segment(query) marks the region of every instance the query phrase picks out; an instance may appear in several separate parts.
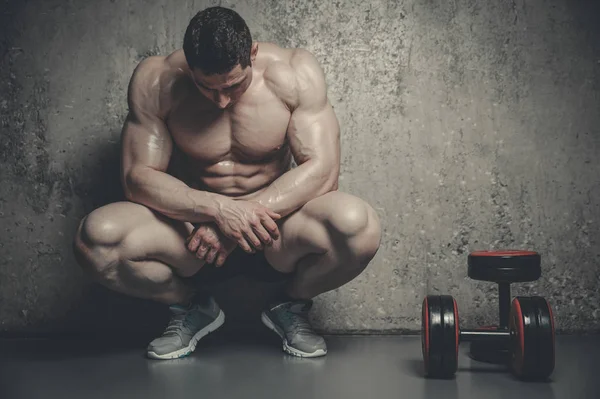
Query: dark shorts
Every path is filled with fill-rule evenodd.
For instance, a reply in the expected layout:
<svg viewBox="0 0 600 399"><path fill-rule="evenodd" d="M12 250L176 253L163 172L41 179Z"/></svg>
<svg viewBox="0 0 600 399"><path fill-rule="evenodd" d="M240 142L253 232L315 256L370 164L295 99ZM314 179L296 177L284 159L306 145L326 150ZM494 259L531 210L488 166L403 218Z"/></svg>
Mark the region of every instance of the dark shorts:
<svg viewBox="0 0 600 399"><path fill-rule="evenodd" d="M292 277L292 273L282 273L274 269L268 262L263 251L258 251L253 254L248 254L238 247L231 253L222 267L217 267L212 264L205 265L196 274L189 278L196 284L202 286L218 284L226 281L236 276L243 275L262 282L282 282L288 280Z"/></svg>

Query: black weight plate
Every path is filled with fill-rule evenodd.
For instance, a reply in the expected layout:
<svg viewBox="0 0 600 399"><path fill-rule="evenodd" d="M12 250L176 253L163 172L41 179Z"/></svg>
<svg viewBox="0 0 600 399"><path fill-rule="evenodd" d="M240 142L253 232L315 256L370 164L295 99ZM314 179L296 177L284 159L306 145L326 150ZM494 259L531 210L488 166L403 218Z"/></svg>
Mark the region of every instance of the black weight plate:
<svg viewBox="0 0 600 399"><path fill-rule="evenodd" d="M422 304L422 316L421 335L422 353L424 361L425 374L427 375L429 372L429 366L430 362L429 355L429 341L430 337L429 320L428 297L425 297Z"/></svg>
<svg viewBox="0 0 600 399"><path fill-rule="evenodd" d="M513 302L513 307L515 307L515 301L517 301L521 309L524 342L522 363L522 367L515 367L513 364L513 371L519 378L526 379L543 379L549 376L554 368L554 336L553 323L551 311L547 302L544 298L538 297L517 297ZM510 310L512 315L513 309Z"/></svg>
<svg viewBox="0 0 600 399"><path fill-rule="evenodd" d="M458 323L457 316L457 309L455 309L455 302L452 296L446 295L440 296L442 315L444 336L443 337L442 375L448 377L454 375L457 369L457 345L458 347L457 336Z"/></svg>
<svg viewBox="0 0 600 399"><path fill-rule="evenodd" d="M551 308L545 298L537 296L532 298L532 305L536 313L537 325L537 366L533 377L542 379L547 377L553 372L555 364L555 349L554 336L555 334L553 324Z"/></svg>
<svg viewBox="0 0 600 399"><path fill-rule="evenodd" d="M498 339L500 340L488 341L472 341L470 344L470 349L469 354L472 359L477 361L494 364L505 365L509 362L510 358L510 340ZM499 326L482 326L474 329L477 331L485 332L490 331L499 331Z"/></svg>
<svg viewBox="0 0 600 399"><path fill-rule="evenodd" d="M518 282L535 281L540 277L541 273L540 263L542 259L538 253L530 251L477 251L469 254L468 259L468 276L473 279L477 280L497 282Z"/></svg>
<svg viewBox="0 0 600 399"><path fill-rule="evenodd" d="M427 296L429 331L429 359L428 376L437 377L442 374L443 339L443 325L440 296Z"/></svg>

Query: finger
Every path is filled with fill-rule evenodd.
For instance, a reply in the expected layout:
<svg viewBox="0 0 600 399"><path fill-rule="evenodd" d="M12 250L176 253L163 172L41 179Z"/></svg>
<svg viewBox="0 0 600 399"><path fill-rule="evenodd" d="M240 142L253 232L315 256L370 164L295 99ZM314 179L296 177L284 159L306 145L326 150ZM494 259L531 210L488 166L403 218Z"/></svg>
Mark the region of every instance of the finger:
<svg viewBox="0 0 600 399"><path fill-rule="evenodd" d="M196 253L196 257L201 259L205 259L206 254L210 248L210 246L203 242L202 242L199 247Z"/></svg>
<svg viewBox="0 0 600 399"><path fill-rule="evenodd" d="M271 217L273 220L277 220L281 219L281 215L280 215L277 213L268 208L265 208L266 210L267 215Z"/></svg>
<svg viewBox="0 0 600 399"><path fill-rule="evenodd" d="M228 255L226 251L222 250L223 251L219 252L216 262L216 267L222 267L224 264L226 260Z"/></svg>
<svg viewBox="0 0 600 399"><path fill-rule="evenodd" d="M188 241L187 245L188 249L192 252L196 252L200 243L200 238L194 234L193 234Z"/></svg>
<svg viewBox="0 0 600 399"><path fill-rule="evenodd" d="M266 229L274 240L278 239L280 234L279 229L276 223L268 216L264 216L261 220L262 224Z"/></svg>
<svg viewBox="0 0 600 399"><path fill-rule="evenodd" d="M247 253L254 253L254 251L243 236L237 240L238 245Z"/></svg>
<svg viewBox="0 0 600 399"><path fill-rule="evenodd" d="M205 258L207 263L210 264L211 264L214 262L215 258L218 253L220 249L217 245L216 247L212 247L208 252Z"/></svg>
<svg viewBox="0 0 600 399"><path fill-rule="evenodd" d="M256 235L253 230L249 229L250 230L244 231L245 238L252 247L258 249L256 250L261 250L262 248L262 244L260 240Z"/></svg>
<svg viewBox="0 0 600 399"><path fill-rule="evenodd" d="M271 245L273 240L269 232L263 226L260 222L253 226L254 231L256 235L260 240L262 244L269 246Z"/></svg>

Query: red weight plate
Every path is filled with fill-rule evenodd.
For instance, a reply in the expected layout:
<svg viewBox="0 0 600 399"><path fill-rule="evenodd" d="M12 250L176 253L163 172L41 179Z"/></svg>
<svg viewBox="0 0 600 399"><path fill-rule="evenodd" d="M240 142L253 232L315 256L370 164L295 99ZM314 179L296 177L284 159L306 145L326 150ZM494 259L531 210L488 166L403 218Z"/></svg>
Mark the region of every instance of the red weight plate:
<svg viewBox="0 0 600 399"><path fill-rule="evenodd" d="M511 348L512 363L514 371L519 375L523 374L524 363L525 337L522 309L519 301L516 297L512 302L512 306L509 324L510 324L509 329L514 330L518 340L518 348Z"/></svg>
<svg viewBox="0 0 600 399"><path fill-rule="evenodd" d="M456 353L457 365L458 363L458 358L459 338L460 334L459 329L459 322L457 304L455 299L453 299L454 305L455 328L456 340L455 338L456 344Z"/></svg>
<svg viewBox="0 0 600 399"><path fill-rule="evenodd" d="M552 338L553 346L555 349L555 329L553 313L551 306L547 299L545 299L549 312L552 330ZM553 363L555 360L555 352L553 352Z"/></svg>

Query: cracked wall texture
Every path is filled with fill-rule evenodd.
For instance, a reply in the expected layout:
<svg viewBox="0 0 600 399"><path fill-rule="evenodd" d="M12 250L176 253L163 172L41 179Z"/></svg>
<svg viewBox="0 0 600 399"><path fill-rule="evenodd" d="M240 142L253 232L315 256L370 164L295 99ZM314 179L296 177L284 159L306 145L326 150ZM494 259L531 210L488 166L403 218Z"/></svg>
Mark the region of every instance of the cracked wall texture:
<svg viewBox="0 0 600 399"><path fill-rule="evenodd" d="M137 62L151 54L167 54L180 46L186 25L194 13L207 6L218 4L236 9L247 21L256 40L307 48L319 58L327 75L330 97L341 123L343 152L340 188L368 200L381 215L384 231L381 249L365 273L346 286L317 298L312 318L319 329L330 332L414 332L420 329L420 305L426 293L444 293L456 296L463 326L495 323L497 310L495 285L466 278L466 258L472 250L513 248L538 250L542 255L543 277L537 282L515 285L513 294L546 296L553 306L557 327L562 331L598 331L600 327L600 200L600 7L589 2L568 0L492 2L470 0L278 1L114 1L3 0L0 15L0 224L0 330L7 332L79 332L126 329L136 331L158 328L166 316L157 306L114 295L89 282L76 265L70 244L79 219L94 208L121 198L119 183L119 135L126 108L126 86ZM238 280L224 289L260 298L270 287ZM255 320L253 309L236 297L222 300L244 321Z"/></svg>

